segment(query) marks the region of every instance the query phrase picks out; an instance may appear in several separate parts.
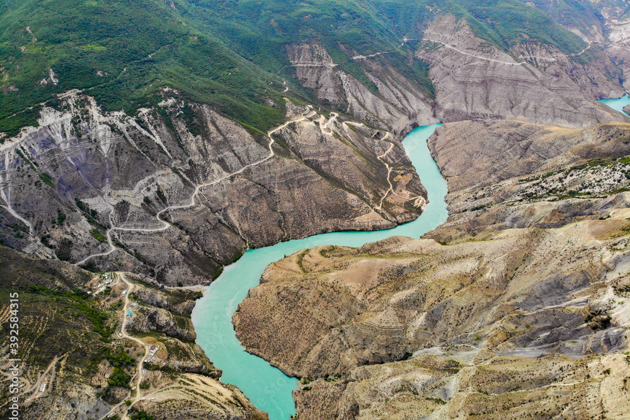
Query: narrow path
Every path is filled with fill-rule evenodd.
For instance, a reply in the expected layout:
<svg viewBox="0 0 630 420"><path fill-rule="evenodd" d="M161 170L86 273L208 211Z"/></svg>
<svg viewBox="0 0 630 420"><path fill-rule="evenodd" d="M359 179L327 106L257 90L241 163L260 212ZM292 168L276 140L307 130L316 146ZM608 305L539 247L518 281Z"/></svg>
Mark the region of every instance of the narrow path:
<svg viewBox="0 0 630 420"><path fill-rule="evenodd" d="M386 167L388 171L387 180L389 188L381 198L379 205L375 209L382 211L383 202L390 193L401 198L405 201L414 201L414 206L419 207L426 203L426 199L422 196L408 197L410 196L404 197L397 193L394 189L393 183L391 181L391 173L393 172L393 168L384 160L395 147L395 143L387 139L392 136L388 131L385 136L380 140L390 143L390 146L387 151L377 156L377 159L381 161ZM361 126L365 124L348 121L344 121L343 124L348 125Z"/></svg>
<svg viewBox="0 0 630 420"><path fill-rule="evenodd" d="M338 113L333 112L330 114L331 118L327 120L325 116L321 115L319 121L320 127L320 131L321 131L323 135L332 135L333 131L330 127L337 119L339 115L338 114Z"/></svg>
<svg viewBox="0 0 630 420"><path fill-rule="evenodd" d="M313 62L315 63L301 63L291 64L292 67L301 67L316 68L320 67L335 68L339 66L337 65L339 64L326 62L327 63L317 63Z"/></svg>
<svg viewBox="0 0 630 420"><path fill-rule="evenodd" d="M381 198L380 203L378 207L379 210L382 210L383 203L385 199L389 194L393 192L393 185L391 181L391 176L392 168L383 158L387 156L394 148L394 143L390 142L390 146L387 151L377 157L386 167L388 171L387 176L387 181L389 185L389 188ZM391 134L387 132L387 135L381 140L386 141L385 139Z"/></svg>
<svg viewBox="0 0 630 420"><path fill-rule="evenodd" d="M440 41L434 40L428 38L424 38L423 41L433 42L441 45L447 48L455 51L461 54L482 60L513 66L521 66L526 64L526 62L510 62L494 59L473 54L466 52L455 47L451 45L444 43Z"/></svg>
<svg viewBox="0 0 630 420"><path fill-rule="evenodd" d="M124 398L121 402L112 407L106 415L100 418L101 420L107 418L116 412L117 409L125 404L124 411L122 418L126 420L128 409L141 399L141 394L140 385L143 378L143 366L144 362L148 356L150 350L148 345L141 340L127 333L126 329L128 317L127 316L129 304L129 297L133 290L134 285L128 281L123 273L116 273L116 277L124 282L127 286L124 300L123 313L122 312L123 319L120 332L123 339L128 339L133 341L140 345L144 350L144 354L138 361L135 374L131 379L136 381L132 388L135 392L135 397L130 405L126 406L125 401L130 398ZM128 395L131 396L131 391Z"/></svg>
<svg viewBox="0 0 630 420"><path fill-rule="evenodd" d="M133 290L134 285L128 281L122 272L117 274L120 278L128 287L125 296L125 301L123 309L123 319L121 327L121 333L123 338L129 339L141 345L145 351L143 357L138 362L136 376L136 382L135 386L136 394L136 401L140 396L140 385L142 381L142 370L143 364L149 353L149 346L139 339L127 333L126 328L128 317L127 317L129 302L129 297Z"/></svg>
<svg viewBox="0 0 630 420"><path fill-rule="evenodd" d="M97 257L102 257L112 254L117 248L114 244L112 236L112 232L116 231L129 232L151 233L164 231L172 227L171 223L161 217L162 215L173 210L181 210L194 207L197 203L196 199L202 189L208 187L218 184L247 170L263 163L276 156L273 147L275 141L272 136L277 132L296 122L302 121L312 117L316 112L312 111L308 114L294 118L286 122L267 133L270 140L268 145L269 155L261 160L249 164L234 172L209 182L197 185L195 188L188 204L168 206L157 213L155 217L161 224L161 226L152 228L137 228L115 227L112 218L112 212L109 216L111 228L107 230L106 236L109 247L108 251L91 255L74 264L77 265L83 265L91 259Z"/></svg>
<svg viewBox="0 0 630 420"><path fill-rule="evenodd" d="M576 57L581 55L591 48L593 44L593 42L591 41L589 41L588 46L583 49L583 50L576 54L570 54L570 56L576 56Z"/></svg>
<svg viewBox="0 0 630 420"><path fill-rule="evenodd" d="M366 55L357 55L352 57L353 60L364 60L370 58L371 58L388 53L389 51L382 51L384 52L379 52L365 56Z"/></svg>
<svg viewBox="0 0 630 420"><path fill-rule="evenodd" d="M377 155L377 159L384 164L388 171L387 176L387 180L389 188L381 198L379 205L375 208L382 212L383 203L385 199L389 194L394 192L393 185L391 181L391 173L393 169L384 159L393 149L396 145L392 142L387 140L391 136L391 132L387 132L385 136L380 140L390 143L389 149L380 155ZM348 121L344 121L343 124L347 126L350 125L358 126L362 126L365 124Z"/></svg>
<svg viewBox="0 0 630 420"><path fill-rule="evenodd" d="M59 356L56 355L46 369L40 374L38 374L38 378L34 384L28 389L22 392L26 394L33 391L33 394L27 398L24 402L25 406L29 404L34 400L42 396L46 391L40 392L41 385L45 381L47 376L52 369L53 372L50 379L51 380L46 382L49 389L54 379L54 370L56 365L59 360Z"/></svg>
<svg viewBox="0 0 630 420"><path fill-rule="evenodd" d="M494 62L506 65L519 66L526 65L528 61L514 62L508 62L477 55L461 50L454 46L447 44L446 43L428 38L422 38L423 41L433 42L441 45L447 48L455 51L461 54L490 62ZM549 57L531 56L527 57L522 55L517 58L524 60L529 60L534 59L540 61L557 62L557 58ZM592 47L593 43L589 42L587 46L582 50L578 53L566 54L567 57L576 57L580 56Z"/></svg>

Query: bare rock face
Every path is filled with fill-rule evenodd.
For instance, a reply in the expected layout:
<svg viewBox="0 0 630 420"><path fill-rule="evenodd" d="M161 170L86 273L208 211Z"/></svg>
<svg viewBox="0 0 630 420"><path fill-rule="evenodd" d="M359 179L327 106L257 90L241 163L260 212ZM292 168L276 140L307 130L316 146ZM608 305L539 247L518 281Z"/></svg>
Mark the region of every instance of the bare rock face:
<svg viewBox="0 0 630 420"><path fill-rule="evenodd" d="M316 418L321 411L306 400L334 397L339 404L327 404L336 418L369 418L422 409L428 414L443 409L455 412L468 398L469 383L489 397L481 397L490 407L518 397L510 409L529 411L526 399L533 399L559 411L568 400L578 413L590 413L591 405L583 407L576 397L585 389L595 390L605 375L586 377L585 372L598 363L612 366L606 375L620 379L629 371L624 356L614 354L627 348L626 328L630 319L630 302L622 290L611 287L627 276L628 252L626 234L628 209L612 212L607 220L582 222L557 229L527 229L498 231L480 241L471 240L445 246L431 240L394 238L357 249L322 247L296 254L268 267L260 285L251 291L234 318L239 339L253 352L264 357L287 372L304 378L304 391L296 394L299 406L306 410L304 418ZM556 405L545 387L563 387L563 382L574 384L569 397ZM598 395L604 405L630 405L627 395ZM560 359L565 366L560 376L548 372ZM484 406L481 400L468 410L472 413ZM498 373L513 370L523 376ZM558 353L583 361L571 361ZM539 378L520 383L524 377Z"/></svg>
<svg viewBox="0 0 630 420"><path fill-rule="evenodd" d="M476 416L491 418L519 418L527 415L595 417L604 415L623 416L630 406L624 383L630 368L626 358L630 320L628 224L630 201L630 166L627 162L629 126L613 122L583 130L511 121L450 123L439 129L428 143L451 186L448 198L451 215L449 221L423 239L392 238L356 249L331 246L302 251L270 265L261 278L261 285L251 290L234 317L238 337L250 350L291 374L301 377L301 389L294 394L300 418L398 418Z"/></svg>
<svg viewBox="0 0 630 420"><path fill-rule="evenodd" d="M630 123L606 123L582 130L550 125L535 124L513 120L511 121L467 121L449 124L439 127L429 141L429 147L439 166L443 175L448 179L450 192L454 192L471 187L488 186L507 179L557 168L586 159L623 156L630 153Z"/></svg>
<svg viewBox="0 0 630 420"><path fill-rule="evenodd" d="M607 123L581 130L511 121L449 123L439 128L429 142L430 149L449 183L448 203L450 215L448 222L429 235L442 242L451 242L461 237L478 236L501 229L539 227L544 228L560 227L568 223L605 217L612 208L621 208L628 205L629 196L626 192L630 186L630 166L624 158L630 153L630 125L623 123Z"/></svg>
<svg viewBox="0 0 630 420"><path fill-rule="evenodd" d="M219 420L226 419L268 420L268 415L257 410L253 405L238 388L224 385L207 377L191 374L187 374L174 383L171 388L165 392L155 394L154 400L141 402L138 406L154 419L160 420L179 419L177 420L199 419Z"/></svg>
<svg viewBox="0 0 630 420"><path fill-rule="evenodd" d="M545 355L532 360L500 355L490 359L481 356L453 353L421 355L410 360L358 368L353 372L351 382L345 387L337 381L318 381L310 383L295 395L300 418L309 419L325 418L354 419L392 418L413 419L419 416L440 419L481 417L491 419L539 417L544 418L582 417L587 418L608 417L623 418L629 407L624 387L624 378L630 373L624 355L616 354L573 359L561 356ZM332 410L328 409L332 401L339 401ZM322 399L323 405L312 404Z"/></svg>
<svg viewBox="0 0 630 420"><path fill-rule="evenodd" d="M630 34L630 21L615 13L606 17L607 41L605 45L605 49L606 53L611 59L615 63L627 74L630 69L630 53L627 47L627 40ZM629 89L628 80L624 80L624 88ZM616 95L617 98L623 95Z"/></svg>
<svg viewBox="0 0 630 420"><path fill-rule="evenodd" d="M301 377L315 378L347 373L357 366L397 360L424 348L475 343L478 337L490 336L499 329L506 328L511 332L501 341L501 351L517 352L526 347L539 354L558 351L569 354L609 351L625 347L623 324L611 323L605 328L590 328L584 323L588 318L587 309L595 304L604 288L595 293L582 293L626 259L623 254L610 254L607 248L619 242L618 235L625 225L624 212L619 218L542 232L531 230L506 231L486 238L484 242L467 242L444 247L432 241L393 239L355 249L318 248L294 255L289 259L270 266L261 283L243 303L235 317L238 336L248 349L269 359L286 371ZM576 345L568 345L568 340L576 340Z"/></svg>
<svg viewBox="0 0 630 420"><path fill-rule="evenodd" d="M183 341L191 342L195 340L196 336L190 320L184 317L179 317L164 309L152 307L141 307L133 314L128 323L129 331L136 333L146 333L152 331L156 331Z"/></svg>
<svg viewBox="0 0 630 420"><path fill-rule="evenodd" d="M179 100L175 92L164 91L164 100L154 109L143 109L135 116L103 112L91 98L72 93L61 99L60 109L44 108L39 127L24 129L18 137L6 141L0 148L0 223L3 227L2 239L6 244L43 257L54 257L103 269L123 269L153 276L166 285L202 283L249 247L260 247L284 240L335 230L388 228L417 217L421 209L388 193L389 183L413 196L426 196L402 146L385 133L335 115L323 116L308 108L286 103L288 121L265 137L219 115L209 107Z"/></svg>
<svg viewBox="0 0 630 420"><path fill-rule="evenodd" d="M618 81L608 77L617 71L611 61L604 55L588 64L580 64L577 56L568 56L548 46L529 44L519 44L508 54L476 37L466 23L450 15L444 15L436 18L424 33L424 45L417 51L417 55L431 64L430 76L436 91L437 114L441 121L452 121L476 118L518 118L540 123L548 123L578 127L586 127L599 122L615 120L620 122L623 117L595 102L596 98L622 96L623 90Z"/></svg>
<svg viewBox="0 0 630 420"><path fill-rule="evenodd" d="M160 291L147 287L137 286L133 294L136 299L143 304L165 309L172 313L186 316L190 316L194 308L194 301L202 296L200 292L196 293L178 290L166 291Z"/></svg>
<svg viewBox="0 0 630 420"><path fill-rule="evenodd" d="M400 74L387 64L386 58L382 59L357 55L351 59L363 64L363 71L377 89L376 93L372 91L353 76L346 73L333 60L326 49L319 42L309 44L293 45L287 46L287 53L296 73L296 77L302 86L313 92L318 99L340 108L344 108L347 113L359 119L399 134L407 132L420 122L427 124L438 122L433 116L432 104L420 87Z"/></svg>

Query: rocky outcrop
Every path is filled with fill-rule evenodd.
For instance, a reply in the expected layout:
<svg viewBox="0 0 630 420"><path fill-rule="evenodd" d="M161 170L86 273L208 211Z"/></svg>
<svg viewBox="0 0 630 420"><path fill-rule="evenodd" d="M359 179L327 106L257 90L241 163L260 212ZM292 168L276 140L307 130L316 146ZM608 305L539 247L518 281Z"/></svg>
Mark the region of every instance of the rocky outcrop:
<svg viewBox="0 0 630 420"><path fill-rule="evenodd" d="M301 419L329 418L352 419L395 418L410 419L424 417L443 419L466 418L502 419L507 418L555 418L574 417L595 418L600 417L623 418L629 407L625 387L625 378L630 372L624 355L618 354L574 359L561 356L546 355L533 359L504 356L489 357L482 352L473 351L455 352L417 356L408 361L396 362L359 368L353 372L349 383L321 380L305 385L304 390L294 393Z"/></svg>
<svg viewBox="0 0 630 420"><path fill-rule="evenodd" d="M593 418L610 412L619 417L630 405L623 380L630 366L622 353L627 350L630 318L628 234L630 167L627 161L629 126L610 122L583 131L514 121L446 123L429 141L432 152L449 181L449 221L420 240L393 238L357 249L329 246L302 251L269 266L261 278L261 285L251 290L234 317L238 337L249 349L289 373L301 377L301 390L294 394L300 418L414 418L420 415L446 419L456 415L517 418L527 414L550 416L574 415Z"/></svg>
<svg viewBox="0 0 630 420"><path fill-rule="evenodd" d="M61 98L60 109L44 108L39 127L24 129L18 137L8 140L0 147L0 224L4 226L2 238L5 243L34 254L86 264L103 269L124 269L153 276L168 285L203 283L223 266L236 258L249 247L260 247L288 239L334 230L386 228L416 218L422 209L389 195L381 202L389 188L387 163L394 171L390 179L399 188L411 191L416 196L425 194L400 142L386 139L385 133L335 115L324 116L305 106L286 104L288 122L272 132L270 137L248 129L215 113L209 106L194 104L179 99L174 91L164 91L164 100L154 108L141 110L136 116L103 112L91 98L74 93Z"/></svg>
<svg viewBox="0 0 630 420"><path fill-rule="evenodd" d="M475 36L465 20L446 14L438 14L424 31L416 57L430 64L429 76L435 88L436 100L429 100L428 92L402 75L386 62L391 51L382 51L366 57L345 48L348 59L369 82L362 82L342 69L344 63L335 62L325 47L317 42L287 46L287 54L300 84L312 92L318 100L378 126L400 132L420 122L427 124L435 121L434 114L441 122L483 118L510 119L524 119L532 122L577 127L585 127L605 121L623 121L624 117L595 101L599 99L624 95L621 70L625 56L616 58L600 45L602 39L589 40L580 52L564 53L553 45L525 41L516 44L507 52Z"/></svg>
<svg viewBox="0 0 630 420"><path fill-rule="evenodd" d="M153 399L141 402L138 406L155 420L163 420L176 419L180 420L197 419L208 419L212 420L235 419L268 420L267 414L257 410L238 388L220 384L208 378L199 375L185 374L169 388L155 393Z"/></svg>
<svg viewBox="0 0 630 420"><path fill-rule="evenodd" d="M581 413L591 413L577 401L580 390L594 388L607 375L614 377L611 391L629 368L622 356L613 353L627 349L626 328L629 322L630 300L613 286L627 277L627 210L615 210L605 220L587 221L557 229L505 230L445 246L434 241L394 238L357 249L326 247L303 251L268 267L259 286L252 290L234 317L239 339L253 352L262 356L289 373L306 378L305 390L297 395L298 402L336 392L338 404L331 408L338 418L368 418L372 415L422 409L428 413L454 410L470 397L468 383L474 383L480 398L490 407L515 398L509 409L528 410L526 399L539 399L557 411L568 401ZM570 398L557 405L545 391L584 377L585 364L592 368L599 363L609 365L609 374L576 383ZM547 363L531 362L532 358L542 356L551 366L564 358L555 354L568 355L583 362L564 362L567 376L548 375ZM596 398L605 405L629 406L630 400L617 393L612 404L603 393ZM524 387L516 376L493 373L520 369L522 377L539 378ZM479 400L471 414L484 405ZM610 356L590 356L609 352ZM303 402L305 409L314 405Z"/></svg>
<svg viewBox="0 0 630 420"><path fill-rule="evenodd" d="M153 288L139 286L133 290L133 297L143 304L164 309L172 313L185 316L190 316L194 308L195 300L201 297L201 293L182 290L159 291Z"/></svg>
<svg viewBox="0 0 630 420"><path fill-rule="evenodd" d="M582 130L550 125L533 124L521 121L465 121L445 125L437 129L435 134L429 141L429 147L443 174L448 180L450 192L455 192L472 187L478 188L492 185L507 179L544 171L554 170L570 164L596 158L613 158L630 154L630 123L606 123Z"/></svg>
<svg viewBox="0 0 630 420"><path fill-rule="evenodd" d="M193 342L196 338L192 324L189 318L182 317L174 314L164 309L152 307L140 307L130 318L128 322L128 330L135 333L145 333L155 331L177 339L189 342Z"/></svg>
<svg viewBox="0 0 630 420"><path fill-rule="evenodd" d="M432 241L394 239L356 249L315 248L269 267L258 286L252 291L234 317L239 337L249 350L262 355L291 374L312 378L348 373L357 366L399 360L409 353L436 346L474 345L479 337L489 337L500 329L511 331L498 345L501 351L514 352L524 347L538 354L558 351L575 355L625 348L623 322L614 321L604 329L588 327L586 307L602 306L597 303L606 291L606 285L594 286L626 259L624 254L608 250L619 243L628 212L621 212L606 221L584 222L575 226L547 231L527 230L502 231L479 242L467 242L445 247ZM300 333L278 333L272 340L269 331L282 332L284 327ZM606 297L607 311L617 297ZM567 343L576 340L575 347Z"/></svg>
<svg viewBox="0 0 630 420"><path fill-rule="evenodd" d="M429 236L443 242L451 242L461 237L476 236L502 229L537 227L551 228L582 220L591 220L606 217L610 209L627 206L630 168L625 157L630 153L630 127L626 124L608 123L581 130L518 122L498 121L494 122L464 122L447 124L439 129L429 142L433 154L449 182L449 221Z"/></svg>
<svg viewBox="0 0 630 420"><path fill-rule="evenodd" d="M353 76L342 70L338 63L334 62L327 50L318 42L309 44L291 45L286 48L291 65L295 68L296 77L302 86L313 92L318 100L341 109L359 119L398 134L404 134L421 122L427 125L438 121L433 117L432 102L425 91L413 81L406 78L387 63L387 59L376 56L368 57L348 53L351 60L355 61L376 89L372 90Z"/></svg>
<svg viewBox="0 0 630 420"><path fill-rule="evenodd" d="M430 63L431 69L429 74L435 87L438 118L444 122L478 118L519 118L538 123L556 124L577 127L586 127L596 123L613 120L620 121L624 118L594 101L601 98L621 96L624 92L618 81L609 76L618 72L606 56L581 63L577 56L569 56L547 45L520 44L514 47L509 54L475 36L466 22L448 14L437 17L426 30L423 36L424 45L417 50L417 56Z"/></svg>

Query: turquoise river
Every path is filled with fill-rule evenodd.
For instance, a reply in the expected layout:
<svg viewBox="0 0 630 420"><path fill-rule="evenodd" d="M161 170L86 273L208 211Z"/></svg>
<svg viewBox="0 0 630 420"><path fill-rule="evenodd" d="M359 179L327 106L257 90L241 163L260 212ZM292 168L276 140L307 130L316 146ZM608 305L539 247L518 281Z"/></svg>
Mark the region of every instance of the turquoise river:
<svg viewBox="0 0 630 420"><path fill-rule="evenodd" d="M272 246L248 251L235 263L225 268L221 276L206 289L203 297L197 303L192 315L193 322L198 336L197 341L217 368L223 370L222 381L239 387L258 409L266 411L272 420L286 420L296 412L291 392L297 388L297 379L289 377L259 357L247 353L236 337L232 322L232 317L238 305L246 296L249 289L258 285L261 274L267 265L302 249L325 245L349 246L356 247L393 236L405 236L417 238L439 226L447 220L448 214L445 199L447 192L447 184L428 150L427 141L439 124L416 128L402 142L428 193L429 202L421 216L416 220L389 230L369 232L338 232L317 235L303 239L284 242Z"/></svg>
<svg viewBox="0 0 630 420"><path fill-rule="evenodd" d="M623 111L623 108L628 105L630 105L630 98L627 94L620 98L604 99L603 99L599 101L614 109L628 116L630 116Z"/></svg>

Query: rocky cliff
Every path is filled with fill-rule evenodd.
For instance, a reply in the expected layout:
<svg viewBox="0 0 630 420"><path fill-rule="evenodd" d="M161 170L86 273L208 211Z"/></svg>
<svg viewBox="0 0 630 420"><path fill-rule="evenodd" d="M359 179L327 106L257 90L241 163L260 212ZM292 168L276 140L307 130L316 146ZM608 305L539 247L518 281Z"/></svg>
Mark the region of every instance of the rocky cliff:
<svg viewBox="0 0 630 420"><path fill-rule="evenodd" d="M342 229L376 229L390 227L418 216L422 209L389 193L389 183L416 196L425 194L401 144L387 133L335 114L325 115L308 107L285 103L287 122L266 134L251 130L214 112L211 107L178 99L175 92L166 90L162 102L133 116L103 112L90 97L73 92L61 98L57 108L43 108L39 128L25 128L18 137L7 140L0 148L2 240L6 244L43 257L53 257L102 269L124 269L153 276L169 285L202 283L249 247L259 247L287 239Z"/></svg>
<svg viewBox="0 0 630 420"><path fill-rule="evenodd" d="M234 317L237 334L249 350L264 357L288 373L302 377L302 390L295 393L300 418L416 418L419 413L437 418L484 416L490 418L533 416L620 417L630 405L624 380L630 368L626 358L630 312L628 291L628 212L629 202L628 125L614 123L583 130L569 130L518 122L464 122L444 125L430 141L434 155L453 186L448 197L451 215L447 223L421 240L395 238L358 248L322 247L299 252L267 267L259 286L252 289ZM470 175L466 162L474 162ZM470 151L460 156L454 150Z"/></svg>
<svg viewBox="0 0 630 420"><path fill-rule="evenodd" d="M343 70L339 63L335 63L326 49L319 43L292 45L287 46L287 54L295 73L295 77L303 87L313 92L318 100L344 110L348 114L387 130L403 135L420 122L427 125L438 121L433 116L433 102L428 97L428 92L420 87L418 83L403 76L389 64L386 56L387 52L366 56L348 51L349 60L356 63L373 86L373 90L352 75Z"/></svg>
<svg viewBox="0 0 630 420"><path fill-rule="evenodd" d="M358 249L315 248L270 266L258 287L252 291L234 318L239 337L253 353L261 354L289 373L304 377L304 390L295 394L304 419L331 416L339 418L370 418L381 413L401 413L403 419L421 412L448 415L464 408L469 413L515 416L531 410L526 401L533 401L550 416L570 412L588 416L623 412L630 404L622 384L630 367L621 352L627 348L628 307L627 284L627 210L610 211L606 220L584 222L557 229L505 230L445 246L430 240L393 239ZM335 402L321 408L309 401L332 397ZM583 405L582 393L591 394L592 404ZM560 400L553 399L558 389L567 389ZM597 393L600 386L611 390Z"/></svg>
<svg viewBox="0 0 630 420"><path fill-rule="evenodd" d="M520 118L539 123L550 123L568 126L587 127L595 123L613 120L622 120L621 116L594 101L601 98L622 96L624 91L619 82L621 75L609 58L594 48L585 50L572 56L563 53L551 46L533 43L519 43L506 52L474 35L465 20L459 20L450 14L437 17L424 32L422 44L415 54L430 63L431 69L429 75L435 87L438 119L448 121L479 118ZM582 62L579 55L598 54L596 59L592 58Z"/></svg>
<svg viewBox="0 0 630 420"><path fill-rule="evenodd" d="M574 127L586 127L605 121L623 121L624 117L595 101L604 97L623 96L623 60L601 44L603 39L589 40L581 52L565 53L552 44L526 40L516 43L506 50L478 37L471 29L467 21L450 14L435 13L430 21L422 24L420 39L403 39L402 47L415 48L415 57L430 65L429 77L435 90L434 99L413 80L405 77L388 63L388 57L394 50L384 50L366 56L348 51L347 61L352 63L370 83L362 82L342 69L347 62L334 61L327 49L318 42L287 46L287 54L300 84L313 93L317 99L373 124L398 131L407 129L419 120L426 124L436 121L454 121L472 119L523 119L536 123L555 124ZM617 25L617 32L622 34L622 26ZM623 35L611 35L614 40Z"/></svg>

